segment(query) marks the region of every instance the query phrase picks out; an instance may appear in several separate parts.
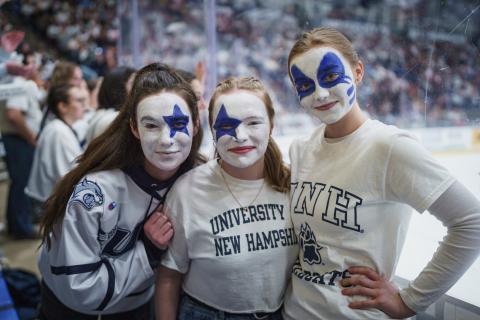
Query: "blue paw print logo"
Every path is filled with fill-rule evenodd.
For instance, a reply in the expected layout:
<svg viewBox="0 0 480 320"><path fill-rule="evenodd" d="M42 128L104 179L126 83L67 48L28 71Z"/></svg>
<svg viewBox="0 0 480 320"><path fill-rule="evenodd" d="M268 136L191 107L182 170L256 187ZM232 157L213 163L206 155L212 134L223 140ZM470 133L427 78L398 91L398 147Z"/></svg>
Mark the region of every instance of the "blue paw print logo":
<svg viewBox="0 0 480 320"><path fill-rule="evenodd" d="M310 227L307 223L301 225L299 239L300 237L300 243L303 253L303 260L310 265L315 264L322 264L322 259L320 251L323 247L317 244L315 236Z"/></svg>

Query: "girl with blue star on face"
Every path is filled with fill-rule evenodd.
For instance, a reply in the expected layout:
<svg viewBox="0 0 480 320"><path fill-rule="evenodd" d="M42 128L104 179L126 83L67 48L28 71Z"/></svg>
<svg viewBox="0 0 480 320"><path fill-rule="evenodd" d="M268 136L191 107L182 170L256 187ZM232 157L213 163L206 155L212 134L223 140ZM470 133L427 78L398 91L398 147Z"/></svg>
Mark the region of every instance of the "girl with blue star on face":
<svg viewBox="0 0 480 320"><path fill-rule="evenodd" d="M291 268L298 252L298 242L290 221L288 190L290 181L288 168L284 165L280 151L271 137L273 126L274 111L271 99L259 80L252 78L232 78L219 83L209 104L209 120L218 153L217 158L188 172L177 181L168 196L166 207L174 222L175 235L158 271L156 304L157 319L214 320L281 319L281 307ZM181 287L184 291L176 314Z"/></svg>
<svg viewBox="0 0 480 320"><path fill-rule="evenodd" d="M428 153L410 133L368 118L360 109L357 99L357 90L364 74L364 67L351 43L343 34L332 28L317 28L303 34L295 43L288 57L288 71L302 108L323 122L307 139L294 141L290 149L291 171L291 216L300 246L299 257L293 268L291 282L286 293L283 313L284 319L373 319L409 317L425 309L452 286L475 260L480 249L480 205L476 198ZM406 235L412 208L420 212L427 210L441 221L448 229L447 235L428 265L408 287L400 291L391 283Z"/></svg>
<svg viewBox="0 0 480 320"><path fill-rule="evenodd" d="M43 239L39 261L39 268L43 278L43 284L40 318L50 320L79 319L146 320L153 319L154 272L174 232L168 217L161 212L161 206L175 180L201 160L198 151L201 141L196 97L191 87L174 70L163 64L154 63L143 68L136 74L132 88L118 116L106 131L91 142L76 166L57 184L53 193L47 201L41 227Z"/></svg>

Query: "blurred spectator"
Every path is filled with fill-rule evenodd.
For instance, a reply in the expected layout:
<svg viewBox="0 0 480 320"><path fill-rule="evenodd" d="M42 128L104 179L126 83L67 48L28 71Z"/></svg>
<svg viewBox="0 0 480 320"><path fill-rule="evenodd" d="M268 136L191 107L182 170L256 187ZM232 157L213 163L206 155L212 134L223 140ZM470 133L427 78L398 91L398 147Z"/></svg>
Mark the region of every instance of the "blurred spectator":
<svg viewBox="0 0 480 320"><path fill-rule="evenodd" d="M110 125L117 115L120 108L125 102L128 93L130 89L128 86L129 81L133 76L136 70L129 67L121 67L114 69L103 78L98 94L98 107L94 114L89 121L88 128L86 134L86 142L87 144L104 132L106 128Z"/></svg>
<svg viewBox="0 0 480 320"><path fill-rule="evenodd" d="M382 1L376 6L372 1L352 0L345 4L333 1L304 1L300 4L294 0L266 1L243 0L238 2L218 0L216 4L216 55L218 78L252 75L259 77L272 89L281 108L291 112L296 109L297 100L286 75L287 50L301 31L320 25L337 27L347 34L355 33L355 45L367 66L365 82L359 101L374 118L403 126L448 125L467 123L469 115L480 116L479 104L480 77L476 71L479 62L478 49L475 45L480 37L480 10L473 12L477 5L471 1L461 0L454 3L446 1ZM138 0L139 21L132 21L132 1L118 1L104 0L80 5L74 1L26 0L20 4L21 15L30 21L72 59L94 69L101 75L117 65L134 63L132 37L137 35L140 44L141 62L145 64L158 60L182 69L193 70L197 62L205 60L207 52L205 18L202 2ZM137 34L131 35L135 23L141 24ZM440 110L449 116L438 115ZM120 61L115 61L118 53Z"/></svg>
<svg viewBox="0 0 480 320"><path fill-rule="evenodd" d="M40 133L34 156L32 169L29 177L28 184L25 190L26 194L31 198L35 215L40 216L42 207L45 201L46 201L58 180L74 166L74 161L82 152L82 148L76 132L73 128L74 123L82 119L86 108L86 98L83 91L79 88L70 84L64 84L50 87L47 99L47 112L52 113L55 117Z"/></svg>
<svg viewBox="0 0 480 320"><path fill-rule="evenodd" d="M10 98L1 104L5 105L0 110L0 125L6 154L5 158L10 179L10 185L7 208L7 223L8 233L13 237L19 239L32 238L36 237L32 223L32 211L31 204L28 197L24 193L33 160L33 156L36 143L36 138L39 128L42 115L40 108L40 102L43 97L43 93L41 89L35 81L38 75L38 66L32 61L24 61L30 63L26 65L31 71L28 77L24 77L18 76L13 79L13 83L24 88L25 93Z"/></svg>

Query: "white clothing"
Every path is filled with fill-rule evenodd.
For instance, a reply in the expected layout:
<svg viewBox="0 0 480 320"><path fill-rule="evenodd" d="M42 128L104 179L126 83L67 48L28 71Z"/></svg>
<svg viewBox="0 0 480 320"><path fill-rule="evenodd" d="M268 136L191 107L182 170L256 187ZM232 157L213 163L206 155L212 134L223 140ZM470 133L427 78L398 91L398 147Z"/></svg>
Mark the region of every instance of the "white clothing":
<svg viewBox="0 0 480 320"><path fill-rule="evenodd" d="M110 314L132 310L148 302L153 296L154 274L143 241L139 241L139 235L143 230L144 221L163 201L164 195L168 188L148 181L144 184L156 189L152 191L145 191L146 187L138 183L137 179L121 170L116 169L88 174L76 185L68 203L64 219L55 230L55 237L51 236L52 245L49 250L43 243L39 260L39 269L47 286L63 304L72 309L87 314Z"/></svg>
<svg viewBox="0 0 480 320"><path fill-rule="evenodd" d="M82 118L74 122L72 126L77 134L78 138L82 145L82 146L85 144L86 140L86 136L88 131L90 120L94 115L95 113L92 109L87 109L84 114Z"/></svg>
<svg viewBox="0 0 480 320"><path fill-rule="evenodd" d="M86 132L86 137L85 137L87 145L94 139L104 132L110 125L119 113L116 109L98 109L90 119L88 123L88 128Z"/></svg>
<svg viewBox="0 0 480 320"><path fill-rule="evenodd" d="M414 310L424 310L433 302L452 287L477 258L480 251L480 201L464 186L457 181L428 208L429 212L441 221L448 229L447 235L443 240L439 248L435 253L434 257L408 287L400 291L400 295L407 306Z"/></svg>
<svg viewBox="0 0 480 320"><path fill-rule="evenodd" d="M22 85L27 94L19 95L9 98L6 102L6 108L11 109L16 109L22 112L25 118L26 125L33 133L37 134L39 130L40 124L42 117L42 112L40 106L40 101L44 98L44 94L34 82L30 80L27 80L21 77L15 77L13 83L15 85ZM13 126L2 127L2 133L18 133Z"/></svg>
<svg viewBox="0 0 480 320"><path fill-rule="evenodd" d="M348 302L366 298L342 296L339 280L349 277L348 266L367 266L376 270L388 279L392 279L403 246L413 206L419 212L426 211L456 180L407 132L374 120L367 120L359 129L347 136L339 139L324 139L324 125L317 129L308 140L294 142L290 149L292 189L291 215L301 248L299 258L293 269L292 280L285 297L284 312L285 319L378 319L388 317L380 310L355 310L348 307Z"/></svg>
<svg viewBox="0 0 480 320"><path fill-rule="evenodd" d="M228 312L237 313L272 312L280 308L292 267L298 252L298 242L293 229L289 215L289 199L287 194L275 191L262 180L241 180L230 176L221 169L216 159L211 161L196 168L179 178L167 198L166 205L174 225L175 235L162 262L164 266L186 274L184 279L183 288L190 296L214 308ZM222 177L221 170L230 188L242 206L236 202Z"/></svg>
<svg viewBox="0 0 480 320"><path fill-rule="evenodd" d="M55 119L47 124L40 135L35 151L33 163L25 193L31 197L41 202L45 202L50 195L55 185L75 164L74 160L83 152L77 137L73 131L66 123L59 119Z"/></svg>

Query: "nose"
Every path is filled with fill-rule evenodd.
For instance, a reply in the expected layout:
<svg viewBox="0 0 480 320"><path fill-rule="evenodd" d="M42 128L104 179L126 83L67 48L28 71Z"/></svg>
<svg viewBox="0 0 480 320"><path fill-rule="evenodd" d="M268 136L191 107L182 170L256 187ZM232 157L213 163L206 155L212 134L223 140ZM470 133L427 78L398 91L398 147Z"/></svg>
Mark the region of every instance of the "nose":
<svg viewBox="0 0 480 320"><path fill-rule="evenodd" d="M173 137L171 137L171 130L169 126L164 126L160 131L159 137L158 142L159 140L160 145L165 146L169 146L173 144Z"/></svg>
<svg viewBox="0 0 480 320"><path fill-rule="evenodd" d="M329 90L318 85L317 84L315 92L315 96L318 100L322 100L328 97L329 95Z"/></svg>
<svg viewBox="0 0 480 320"><path fill-rule="evenodd" d="M243 123L237 127L235 131L236 133L236 138L237 142L243 142L247 140L248 138L248 136L245 128Z"/></svg>

